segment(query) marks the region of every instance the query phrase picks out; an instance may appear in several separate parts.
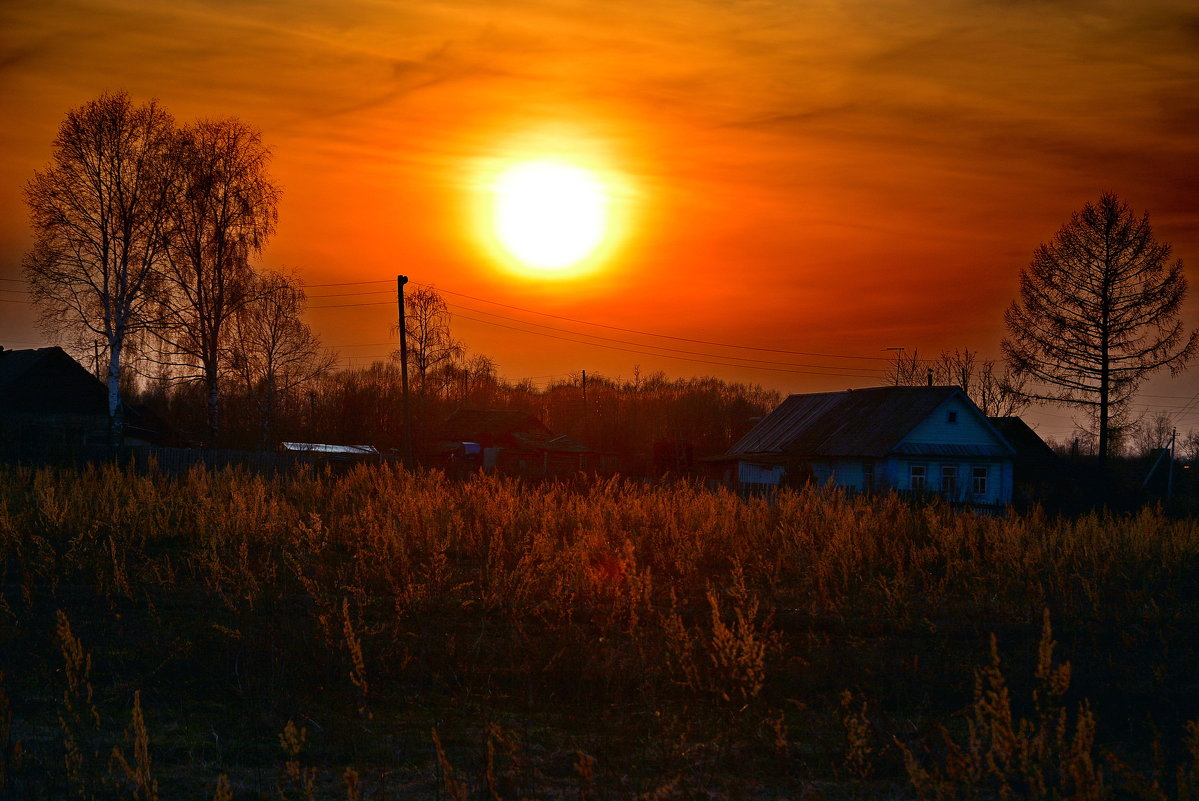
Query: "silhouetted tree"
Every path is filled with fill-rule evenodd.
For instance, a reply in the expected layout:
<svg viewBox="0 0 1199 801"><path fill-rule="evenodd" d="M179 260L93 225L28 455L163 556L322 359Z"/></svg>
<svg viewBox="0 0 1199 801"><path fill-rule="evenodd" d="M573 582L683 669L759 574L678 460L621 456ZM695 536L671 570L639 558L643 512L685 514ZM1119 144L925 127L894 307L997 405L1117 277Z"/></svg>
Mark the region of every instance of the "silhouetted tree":
<svg viewBox="0 0 1199 801"><path fill-rule="evenodd" d="M1020 296L1004 314L1008 335L1001 344L1014 373L1032 380L1039 388L1023 392L1029 399L1094 408L1096 414L1097 450L1101 463L1109 456L1112 412L1125 406L1148 373L1165 366L1173 374L1183 369L1195 350L1199 331L1187 333L1178 317L1187 286L1180 260L1169 264L1171 246L1155 241L1147 212L1138 219L1114 193L1104 193L1096 204L1088 203L1059 230L1051 243L1041 245L1020 277Z"/></svg>
<svg viewBox="0 0 1199 801"><path fill-rule="evenodd" d="M335 354L322 350L319 339L301 318L306 302L306 295L298 279L282 273L273 272L254 276L249 301L240 307L231 318L230 364L246 395L256 406L262 445L270 444L277 411L284 396L330 370L336 360Z"/></svg>
<svg viewBox="0 0 1199 801"><path fill-rule="evenodd" d="M90 351L96 337L103 341L107 354L107 380L110 435L114 444L121 441L123 424L119 385L124 351L130 339L153 323L170 201L174 190L175 162L169 157L174 125L171 116L154 101L136 105L126 93L106 94L68 112L54 141L52 164L44 171L36 172L25 191L35 243L23 262L34 302L40 307L40 324L48 333L73 336L75 349Z"/></svg>
<svg viewBox="0 0 1199 801"><path fill-rule="evenodd" d="M922 365L918 354L918 350L914 349L908 354L905 349L897 348L895 361L886 374L884 383L896 386L913 386L927 384L928 368Z"/></svg>
<svg viewBox="0 0 1199 801"><path fill-rule="evenodd" d="M959 386L975 402L987 417L1003 417L1019 415L1029 404L1028 399L1021 394L1025 380L1011 373L1010 367L998 372L999 367L993 360L979 360L977 351L963 349L943 352L937 362L932 366L935 384Z"/></svg>
<svg viewBox="0 0 1199 801"><path fill-rule="evenodd" d="M184 378L201 381L205 389L206 418L209 440L217 439L220 429L220 384L228 350L226 326L239 309L252 299L254 283L249 257L260 251L275 228L279 190L267 174L270 153L255 130L236 119L202 121L186 126L178 133L175 157L182 172L180 189L173 205L168 257L171 291L167 306L168 325L163 334L173 364Z"/></svg>
<svg viewBox="0 0 1199 801"><path fill-rule="evenodd" d="M1139 422L1136 428L1135 441L1136 456L1148 456L1155 450L1168 447L1172 438L1174 428L1173 419L1166 413L1157 413Z"/></svg>
<svg viewBox="0 0 1199 801"><path fill-rule="evenodd" d="M443 388L442 399L447 406L446 412L453 411L450 407L489 408L495 405L500 395L500 380L498 376L496 363L490 358L482 354L473 354L468 357L464 356L436 369L438 376L435 382Z"/></svg>
<svg viewBox="0 0 1199 801"><path fill-rule="evenodd" d="M1193 464L1199 460L1199 430L1192 429L1180 438L1176 446L1176 451L1181 459L1186 462Z"/></svg>
<svg viewBox="0 0 1199 801"><path fill-rule="evenodd" d="M437 368L451 362L465 354L465 349L461 342L453 338L450 327L451 315L444 299L433 287L422 287L405 293L405 313L409 366L416 376L418 395L423 399L431 395L437 395L439 388L432 385L431 379L435 377Z"/></svg>

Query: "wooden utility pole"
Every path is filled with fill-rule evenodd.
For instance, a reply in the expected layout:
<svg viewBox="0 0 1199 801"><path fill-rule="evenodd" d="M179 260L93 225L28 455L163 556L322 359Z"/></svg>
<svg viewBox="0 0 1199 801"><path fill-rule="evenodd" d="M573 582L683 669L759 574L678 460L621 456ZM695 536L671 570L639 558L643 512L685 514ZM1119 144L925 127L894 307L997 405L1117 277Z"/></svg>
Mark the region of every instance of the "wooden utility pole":
<svg viewBox="0 0 1199 801"><path fill-rule="evenodd" d="M1171 499L1173 488L1175 449L1175 445L1177 429L1172 428L1169 453L1169 467L1167 481L1167 500Z"/></svg>
<svg viewBox="0 0 1199 801"><path fill-rule="evenodd" d="M415 466L408 373L406 322L406 317L404 293L404 286L408 281L407 276L397 274L397 294L399 325L403 411L404 439L404 458L406 466L410 468Z"/></svg>

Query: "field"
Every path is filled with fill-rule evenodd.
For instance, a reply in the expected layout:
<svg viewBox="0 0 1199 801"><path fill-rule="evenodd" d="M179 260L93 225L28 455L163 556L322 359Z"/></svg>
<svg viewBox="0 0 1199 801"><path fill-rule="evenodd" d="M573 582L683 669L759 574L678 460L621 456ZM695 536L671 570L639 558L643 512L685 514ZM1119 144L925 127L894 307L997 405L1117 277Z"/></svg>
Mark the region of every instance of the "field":
<svg viewBox="0 0 1199 801"><path fill-rule="evenodd" d="M79 472L0 467L0 798L447 799L1197 798L1199 782L1199 526L1149 510L1123 517L975 516L887 497L861 499L820 492L787 493L768 503L677 483L608 482L530 485L484 476L461 482L385 466L265 478L238 471L193 471L184 478L100 468Z"/></svg>

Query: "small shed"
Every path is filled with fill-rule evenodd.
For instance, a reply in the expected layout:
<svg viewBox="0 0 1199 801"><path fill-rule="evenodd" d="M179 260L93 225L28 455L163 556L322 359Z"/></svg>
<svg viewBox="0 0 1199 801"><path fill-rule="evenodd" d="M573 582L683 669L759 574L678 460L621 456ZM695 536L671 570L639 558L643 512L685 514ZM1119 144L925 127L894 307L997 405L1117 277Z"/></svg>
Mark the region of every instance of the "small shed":
<svg viewBox="0 0 1199 801"><path fill-rule="evenodd" d="M964 392L956 387L882 387L836 392L791 395L722 456L725 482L752 491L810 482L839 486L860 492L889 491L940 496L953 503L983 506L1007 505L1012 501L1014 449Z"/></svg>

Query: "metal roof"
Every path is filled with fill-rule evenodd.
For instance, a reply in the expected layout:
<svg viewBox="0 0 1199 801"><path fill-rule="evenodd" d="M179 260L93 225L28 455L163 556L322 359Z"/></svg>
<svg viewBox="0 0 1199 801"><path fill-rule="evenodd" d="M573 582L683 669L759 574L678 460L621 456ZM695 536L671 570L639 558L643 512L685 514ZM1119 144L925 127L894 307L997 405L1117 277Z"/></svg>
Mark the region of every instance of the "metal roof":
<svg viewBox="0 0 1199 801"><path fill-rule="evenodd" d="M785 452L804 457L862 457L881 458L889 453L909 451L900 449L902 440L919 424L950 398L960 395L969 406L974 405L958 387L881 387L829 393L791 395L732 447L727 455L731 457ZM957 445L931 446L903 445L904 449L947 448L946 454L933 454L922 449L918 455L1009 456L1011 452L997 431L998 447ZM989 428L994 429L980 412L979 419Z"/></svg>
<svg viewBox="0 0 1199 801"><path fill-rule="evenodd" d="M314 443L282 442L281 445L284 450L296 452L347 455L365 455L376 456L380 453L374 446L366 445L337 445Z"/></svg>

